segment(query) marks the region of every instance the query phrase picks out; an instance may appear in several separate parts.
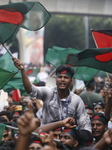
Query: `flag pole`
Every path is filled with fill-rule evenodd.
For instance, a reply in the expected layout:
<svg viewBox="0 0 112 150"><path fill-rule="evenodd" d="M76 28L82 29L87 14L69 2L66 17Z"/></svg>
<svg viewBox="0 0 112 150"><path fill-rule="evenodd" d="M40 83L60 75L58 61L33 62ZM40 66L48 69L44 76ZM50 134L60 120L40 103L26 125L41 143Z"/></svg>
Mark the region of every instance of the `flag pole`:
<svg viewBox="0 0 112 150"><path fill-rule="evenodd" d="M11 52L10 52L4 44L2 44L2 45L10 55L12 58L13 56Z"/></svg>
<svg viewBox="0 0 112 150"><path fill-rule="evenodd" d="M19 131L20 130L16 127L10 126L11 125L6 125L7 129L8 128L14 129ZM39 133L32 132L30 133L37 136L38 134ZM54 141L59 142L61 141L57 139L53 139L55 140ZM43 137L45 136L41 134L40 136Z"/></svg>
<svg viewBox="0 0 112 150"><path fill-rule="evenodd" d="M10 55L13 59L13 56L11 52L10 53L10 49L9 51L6 46L3 44L2 45ZM23 68L23 66L19 66L21 67L22 70Z"/></svg>

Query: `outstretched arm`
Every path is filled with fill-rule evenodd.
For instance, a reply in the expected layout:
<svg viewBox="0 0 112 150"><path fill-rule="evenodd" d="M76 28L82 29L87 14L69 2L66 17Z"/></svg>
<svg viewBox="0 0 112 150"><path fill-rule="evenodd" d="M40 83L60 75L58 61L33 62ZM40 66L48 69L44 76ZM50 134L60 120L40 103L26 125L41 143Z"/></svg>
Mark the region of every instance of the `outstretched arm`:
<svg viewBox="0 0 112 150"><path fill-rule="evenodd" d="M33 132L40 124L40 123L39 119L35 118L33 111L33 106L30 104L28 107L29 109L26 113L19 118L17 122L18 124L19 132L20 132L17 143L15 149L16 150L28 150L30 136L32 131Z"/></svg>
<svg viewBox="0 0 112 150"><path fill-rule="evenodd" d="M46 132L48 132L61 127L71 128L76 127L75 122L75 120L73 118L69 117L65 119L64 120L51 123L38 127L35 131L35 132L39 132L40 130Z"/></svg>
<svg viewBox="0 0 112 150"><path fill-rule="evenodd" d="M25 89L28 94L31 93L32 89L31 84L29 80L27 75L26 74L25 70L24 65L19 59L13 57L12 59L14 63L15 66L20 70L21 70L22 79L23 83Z"/></svg>

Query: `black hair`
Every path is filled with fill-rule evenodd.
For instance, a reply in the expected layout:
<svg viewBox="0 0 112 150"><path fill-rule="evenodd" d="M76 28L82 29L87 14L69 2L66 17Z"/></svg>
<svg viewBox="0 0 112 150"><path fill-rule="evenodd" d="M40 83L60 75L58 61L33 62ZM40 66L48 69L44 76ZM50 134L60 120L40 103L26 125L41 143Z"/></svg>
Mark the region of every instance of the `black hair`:
<svg viewBox="0 0 112 150"><path fill-rule="evenodd" d="M79 130L82 140L81 139L82 143L83 146L88 146L92 144L93 140L93 136L91 132L87 130L83 129L84 130Z"/></svg>
<svg viewBox="0 0 112 150"><path fill-rule="evenodd" d="M60 142L55 141L57 149L66 150L68 150L68 146Z"/></svg>
<svg viewBox="0 0 112 150"><path fill-rule="evenodd" d="M58 73L62 73L61 72L66 70L68 73L69 71L69 73L71 76L72 78L74 74L74 68L73 70L70 66L64 65L60 65L56 70L56 76Z"/></svg>
<svg viewBox="0 0 112 150"><path fill-rule="evenodd" d="M95 81L93 77L90 81L85 81L84 83L86 88L87 87L88 88L95 84Z"/></svg>
<svg viewBox="0 0 112 150"><path fill-rule="evenodd" d="M4 149L3 150L14 150L15 146L16 146L16 142L14 141L7 141L5 142L4 142L0 148L3 147ZM3 149L0 149L1 150Z"/></svg>
<svg viewBox="0 0 112 150"><path fill-rule="evenodd" d="M0 117L0 123L6 123L7 121L4 117Z"/></svg>
<svg viewBox="0 0 112 150"><path fill-rule="evenodd" d="M17 123L13 121L9 121L11 122L4 122L4 124L15 127L18 127Z"/></svg>
<svg viewBox="0 0 112 150"><path fill-rule="evenodd" d="M10 122L13 117L12 113L9 111L1 111L0 114L1 118L3 115L7 116L7 117L9 120Z"/></svg>

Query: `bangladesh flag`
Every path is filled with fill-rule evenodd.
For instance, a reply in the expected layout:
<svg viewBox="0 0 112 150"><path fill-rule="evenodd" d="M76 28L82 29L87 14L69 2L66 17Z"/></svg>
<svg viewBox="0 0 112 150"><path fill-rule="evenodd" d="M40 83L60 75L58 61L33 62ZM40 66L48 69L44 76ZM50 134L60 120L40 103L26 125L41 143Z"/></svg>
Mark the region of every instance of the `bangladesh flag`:
<svg viewBox="0 0 112 150"><path fill-rule="evenodd" d="M8 83L4 85L3 89L5 92L9 92L15 89L20 89L20 91L24 92L26 96L26 93L23 85L22 78L20 71L16 74L16 75L7 82Z"/></svg>
<svg viewBox="0 0 112 150"><path fill-rule="evenodd" d="M32 68L27 68L26 71L27 76L28 74L28 77L36 77L40 70L41 69L30 67Z"/></svg>
<svg viewBox="0 0 112 150"><path fill-rule="evenodd" d="M112 47L112 30L91 30L93 38L95 42L97 48L105 48Z"/></svg>
<svg viewBox="0 0 112 150"><path fill-rule="evenodd" d="M22 79L21 72L20 71L15 75L14 76L14 77L10 79L11 80L7 82L7 83L3 88L3 89L5 92L9 92L16 89L19 89L21 93L21 95L27 95L27 94L24 87ZM38 79L36 77L39 71L40 70L36 68L35 70L35 68L33 69L29 68L29 70L27 67L26 72L26 73L29 79L30 77L34 78L34 80L36 83L35 79L36 80ZM39 81L40 80L37 81L38 83ZM32 83L34 84L34 82Z"/></svg>
<svg viewBox="0 0 112 150"><path fill-rule="evenodd" d="M18 31L19 27L21 27L28 30L33 31L35 31L41 29L47 23L51 16L50 14L41 3L37 2L21 2L19 3L12 3L5 5L0 5L0 41L3 45L8 40Z"/></svg>
<svg viewBox="0 0 112 150"><path fill-rule="evenodd" d="M18 70L14 65L11 57L9 54L10 53L5 53L0 59L0 89L1 89L6 85L9 80L10 80L17 74Z"/></svg>
<svg viewBox="0 0 112 150"><path fill-rule="evenodd" d="M26 73L31 83L35 84L41 81L39 79L37 76L37 75L40 71L40 69L33 67L28 68L26 69Z"/></svg>
<svg viewBox="0 0 112 150"><path fill-rule="evenodd" d="M68 54L74 53L78 53L82 51L80 50L79 50L71 48L63 48L55 46L53 48L49 48L45 56L45 61L49 62L51 64L56 68L60 65L66 64L66 61ZM83 67L75 67L77 66L73 67L74 71L75 71L74 78L79 79L77 80L90 81L99 71L99 70L87 67L81 66Z"/></svg>
<svg viewBox="0 0 112 150"><path fill-rule="evenodd" d="M95 48L91 49L88 49L84 50L81 52L74 54L69 54L67 59L66 64L70 65L71 66L86 66L92 68L98 69L106 72L112 73L112 48Z"/></svg>

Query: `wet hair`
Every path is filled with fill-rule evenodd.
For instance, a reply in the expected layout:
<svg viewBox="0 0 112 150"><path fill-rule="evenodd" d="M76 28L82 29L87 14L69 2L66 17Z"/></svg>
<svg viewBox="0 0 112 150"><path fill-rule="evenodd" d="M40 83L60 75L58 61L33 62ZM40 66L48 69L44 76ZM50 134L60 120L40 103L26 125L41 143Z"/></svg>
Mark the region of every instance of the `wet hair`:
<svg viewBox="0 0 112 150"><path fill-rule="evenodd" d="M70 66L64 65L60 65L56 70L56 75L61 73L62 71L66 71L70 74L71 78L73 77L74 73L74 68L73 70Z"/></svg>
<svg viewBox="0 0 112 150"><path fill-rule="evenodd" d="M7 116L7 117L9 120L10 121L13 117L12 113L9 111L1 111L0 114L0 116L4 116L3 115Z"/></svg>

